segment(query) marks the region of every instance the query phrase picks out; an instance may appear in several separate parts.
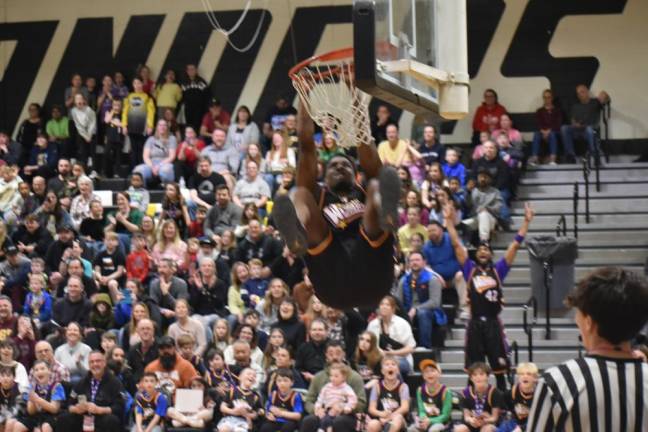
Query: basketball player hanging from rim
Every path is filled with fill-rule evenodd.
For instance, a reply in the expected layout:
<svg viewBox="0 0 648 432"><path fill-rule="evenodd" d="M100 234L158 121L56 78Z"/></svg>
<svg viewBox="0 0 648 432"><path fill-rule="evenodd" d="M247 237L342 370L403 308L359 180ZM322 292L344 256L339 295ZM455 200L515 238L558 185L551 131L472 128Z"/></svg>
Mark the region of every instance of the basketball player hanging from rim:
<svg viewBox="0 0 648 432"><path fill-rule="evenodd" d="M509 348L502 323L499 316L504 302L502 284L514 262L517 252L527 233L529 225L535 214L529 203L526 203L522 225L501 259L493 263L493 252L489 242L485 240L481 241L477 248L474 261L470 259L453 224L448 224L447 229L457 259L462 268L463 275L467 285L467 300L470 307L470 318L466 326L465 345L465 367L466 371L474 362L483 362L486 356L497 381L497 387L502 391L506 390L506 375L510 367ZM454 206L444 206L443 212L445 221L455 220Z"/></svg>
<svg viewBox="0 0 648 432"><path fill-rule="evenodd" d="M314 140L314 125L300 97L300 107L298 115L299 153L296 184L297 188L292 202L286 195L276 199L273 209L274 221L291 251L304 257L316 295L326 305L342 309L364 306L374 307L391 290L394 278L394 254L393 231L397 226L397 207L400 194L400 182L396 170L391 167L383 167L372 139L365 139L356 143L359 163L366 178L366 189L356 182L356 166L352 159L344 155L337 155L331 158L325 168L323 184L318 184L318 155ZM352 100L355 108L366 109L358 100Z"/></svg>

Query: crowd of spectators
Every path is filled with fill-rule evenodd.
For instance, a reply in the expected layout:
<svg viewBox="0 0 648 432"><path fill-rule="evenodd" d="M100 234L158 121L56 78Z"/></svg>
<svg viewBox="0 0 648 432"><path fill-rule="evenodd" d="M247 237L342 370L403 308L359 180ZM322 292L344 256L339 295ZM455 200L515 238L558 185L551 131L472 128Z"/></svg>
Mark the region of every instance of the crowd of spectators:
<svg viewBox="0 0 648 432"><path fill-rule="evenodd" d="M272 200L279 194L293 194L299 150L294 108L281 97L258 125L247 106L223 107L194 65L188 65L180 83L171 69L156 84L148 67L141 66L129 83L120 72L97 79L74 74L60 102L45 115L39 104L32 104L15 140L0 132L0 270L2 289L0 300L0 402L5 430L116 430L129 425L137 432L159 431L163 427L213 428L223 432L315 430L434 431L451 428L452 395L443 383L441 367L430 358L414 365L413 351L442 347L448 317L442 303L456 303L460 320L470 318L465 276L445 227L461 226L466 243L483 244L491 240L498 226L508 230L515 183L526 160L522 138L491 89L475 115L476 142L470 167L463 164L460 149L443 146L434 126L425 126L420 142L401 138L387 106L381 105L371 126L382 163L397 167L403 186L396 256L397 287L375 310L339 310L324 305L314 295L303 260L287 250L272 223ZM478 362L469 369L470 384L463 393L463 430L493 430L509 411L507 421L524 423L526 396L532 393L538 371L532 363L519 366L520 382L504 393L488 384L489 366ZM537 163L542 141L550 145L549 163L555 162L561 118L555 114L549 96L538 113L539 125L529 163ZM597 104L578 87L580 105L572 111L572 125L562 127L562 139L570 156L572 139L580 134L589 140ZM128 174L129 188L114 193L114 205L106 206L94 188L97 177L118 177ZM345 153L332 134L319 134L321 172L332 156ZM176 392L182 389L201 390L200 408L188 413L177 408ZM418 365L424 383L411 394L406 380ZM151 202L150 189L158 187L164 191L159 212Z"/></svg>

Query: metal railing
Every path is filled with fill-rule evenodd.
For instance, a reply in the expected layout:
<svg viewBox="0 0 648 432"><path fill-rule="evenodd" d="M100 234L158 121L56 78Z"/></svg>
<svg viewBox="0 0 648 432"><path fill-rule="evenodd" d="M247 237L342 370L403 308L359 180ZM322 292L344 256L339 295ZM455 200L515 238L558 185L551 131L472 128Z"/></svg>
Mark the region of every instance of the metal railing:
<svg viewBox="0 0 648 432"><path fill-rule="evenodd" d="M532 295L527 302L523 307L523 330L527 336L528 361L533 363L533 330L537 322L538 312L537 303L537 299ZM530 324L527 315L529 310L529 306L533 308L533 319ZM547 318L550 316L547 314ZM549 322L547 319L547 324Z"/></svg>
<svg viewBox="0 0 648 432"><path fill-rule="evenodd" d="M601 109L602 120L604 127L604 140L606 145L605 154L606 163L609 163L609 158L610 150L608 145L609 143L609 120L611 116L611 101L608 99L607 103L603 104L602 111ZM597 177L597 191L599 190L598 183L598 174Z"/></svg>
<svg viewBox="0 0 648 432"><path fill-rule="evenodd" d="M575 182L574 184L572 204L573 204L573 208L574 230L574 237L578 239L578 216L579 194L579 186L578 182Z"/></svg>
<svg viewBox="0 0 648 432"><path fill-rule="evenodd" d="M550 341L551 337L551 315L550 317L551 292L550 285L552 284L553 274L553 263L551 257L549 259L543 262L543 275L544 273L543 282L544 286L546 303L545 304L545 312L546 316L545 323L545 339ZM537 320L537 312L535 318ZM537 306L537 300L535 304ZM536 308L533 310L537 310L537 307Z"/></svg>
<svg viewBox="0 0 648 432"><path fill-rule="evenodd" d="M556 236L558 237L563 236L567 236L567 227L566 218L564 214L563 213L560 217L556 226Z"/></svg>
<svg viewBox="0 0 648 432"><path fill-rule="evenodd" d="M582 161L583 178L585 186L585 209L586 223L589 224L590 222L590 214L589 191L589 176L591 172L591 169L589 165L588 160L584 158Z"/></svg>

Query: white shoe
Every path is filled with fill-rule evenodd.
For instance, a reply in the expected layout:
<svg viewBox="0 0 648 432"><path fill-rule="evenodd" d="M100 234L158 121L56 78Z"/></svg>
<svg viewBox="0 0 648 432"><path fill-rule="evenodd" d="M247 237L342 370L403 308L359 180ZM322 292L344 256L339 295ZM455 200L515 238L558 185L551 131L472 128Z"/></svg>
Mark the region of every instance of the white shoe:
<svg viewBox="0 0 648 432"><path fill-rule="evenodd" d="M471 317L470 312L466 310L462 310L459 315L459 320L465 322L467 322L470 318Z"/></svg>

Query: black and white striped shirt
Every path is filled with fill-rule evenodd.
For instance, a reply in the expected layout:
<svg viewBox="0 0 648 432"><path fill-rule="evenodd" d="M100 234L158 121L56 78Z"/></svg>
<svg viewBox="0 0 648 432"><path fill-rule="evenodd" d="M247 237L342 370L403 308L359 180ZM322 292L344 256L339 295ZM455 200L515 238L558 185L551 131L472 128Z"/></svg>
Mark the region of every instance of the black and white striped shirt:
<svg viewBox="0 0 648 432"><path fill-rule="evenodd" d="M537 386L527 428L528 432L543 431L582 431L603 432L648 431L648 365L638 360L625 360L596 356L587 356L584 358L573 360L547 370L543 375Z"/></svg>

